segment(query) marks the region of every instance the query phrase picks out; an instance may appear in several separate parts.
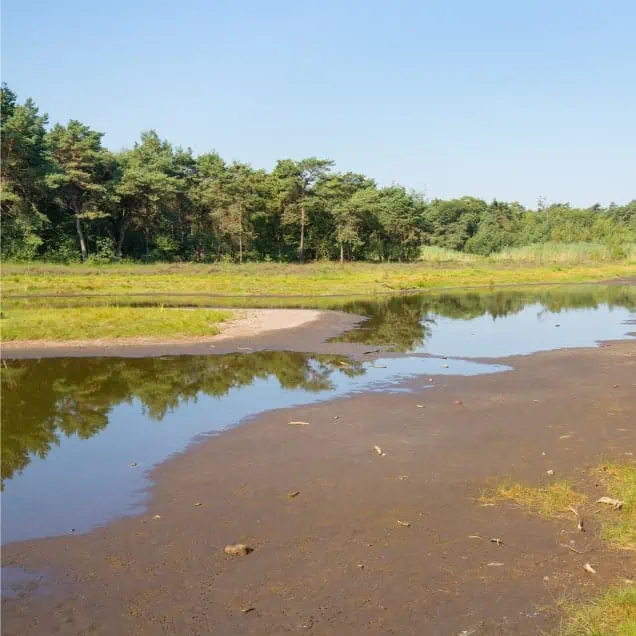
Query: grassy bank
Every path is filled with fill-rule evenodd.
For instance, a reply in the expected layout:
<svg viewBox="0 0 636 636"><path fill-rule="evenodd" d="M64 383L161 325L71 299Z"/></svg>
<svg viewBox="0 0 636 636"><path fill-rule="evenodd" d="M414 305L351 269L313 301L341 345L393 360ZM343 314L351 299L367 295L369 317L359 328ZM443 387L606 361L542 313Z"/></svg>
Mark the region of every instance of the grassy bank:
<svg viewBox="0 0 636 636"><path fill-rule="evenodd" d="M602 494L622 501L622 507L618 510L602 505L590 506L600 494L596 490L592 498L582 489L575 489L568 482L558 481L543 487L522 484L504 480L483 493L482 502L495 503L499 501L511 501L523 508L546 517L572 519L575 510L587 517L593 517L601 522L601 538L609 548L636 552L636 462L622 463L605 463L594 470L591 476L603 485ZM562 621L561 636L621 636L636 635L636 586L631 583L625 585L618 582L616 586L609 589L597 598L582 602L568 599L561 603Z"/></svg>
<svg viewBox="0 0 636 636"><path fill-rule="evenodd" d="M317 263L305 265L254 263L241 265L155 264L151 265L121 264L95 266L40 264L8 264L3 267L3 295L41 294L79 294L190 293L234 295L262 295L266 294L319 296L339 294L370 294L411 289L459 288L463 287L536 283L567 283L596 281L636 275L636 264L628 261L565 265L557 264L523 265L482 260L470 261L443 263L422 262L406 264L377 264L361 263L351 264Z"/></svg>
<svg viewBox="0 0 636 636"><path fill-rule="evenodd" d="M2 337L4 342L21 341L56 341L135 338L177 338L217 335L219 331L218 324L229 318L231 313L226 311L206 310L191 311L186 309L115 307L93 307L88 309L78 307L49 309L41 308L37 310L15 309L2 319Z"/></svg>

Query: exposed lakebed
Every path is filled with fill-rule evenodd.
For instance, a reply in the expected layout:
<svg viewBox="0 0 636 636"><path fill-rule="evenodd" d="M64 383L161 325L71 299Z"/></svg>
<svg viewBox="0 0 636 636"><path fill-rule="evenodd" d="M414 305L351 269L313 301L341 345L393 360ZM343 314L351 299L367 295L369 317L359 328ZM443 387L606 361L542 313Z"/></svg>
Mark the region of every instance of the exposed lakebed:
<svg viewBox="0 0 636 636"><path fill-rule="evenodd" d="M571 346L594 346L599 340L624 338L635 302L632 291L618 288L590 288L583 291L553 290L544 294L526 293L415 295L352 302L340 307L370 317L366 323L342 336L340 341L382 344L404 354L357 362L342 356L273 351L204 356L135 359L119 358L64 358L41 360L7 361L3 372L2 465L3 494L2 539L7 542L89 530L115 517L143 511L149 483L148 470L177 452L182 451L198 436L216 434L265 411L301 405L367 391L401 391L408 379L411 387L433 389L447 375L472 375L510 370L506 365L480 363L458 357L497 357ZM281 426L290 418L282 415Z"/></svg>

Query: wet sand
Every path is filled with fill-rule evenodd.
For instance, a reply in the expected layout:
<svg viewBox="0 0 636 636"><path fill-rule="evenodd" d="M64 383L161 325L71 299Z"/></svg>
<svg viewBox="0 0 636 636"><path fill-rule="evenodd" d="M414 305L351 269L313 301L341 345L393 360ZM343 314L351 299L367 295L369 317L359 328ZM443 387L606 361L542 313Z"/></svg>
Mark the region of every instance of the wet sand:
<svg viewBox="0 0 636 636"><path fill-rule="evenodd" d="M549 468L594 495L601 493L588 471L602 458L627 459L636 449L636 344L625 340L594 349L569 349L501 360L515 371L474 377L434 377L435 389L422 389L424 378L404 384L412 392L362 394L294 409L271 411L215 438L205 440L154 469L148 509L142 516L121 519L87 534L11 544L3 549L3 562L45 575L42 582L17 598L3 600L3 635L147 634L232 635L303 634L359 634L476 635L535 634L557 628L556 602L564 593L588 594L623 577L634 578L633 553L607 551L591 521L584 536L577 532L575 519L546 520L524 513L513 505L481 506L477 497L490 479L506 476L536 484L549 483ZM300 328L266 340L268 347L308 350L307 331ZM255 549L246 557L226 557L222 547L239 541ZM335 326L321 319L312 324L316 343ZM334 343L321 347L350 352L353 346ZM598 570L593 578L581 568L590 561ZM583 556L560 546L572 539ZM306 420L308 426L289 426L289 420ZM257 347L266 343L257 338L244 344ZM379 445L387 455L378 456L373 445ZM499 546L488 539L503 539Z"/></svg>

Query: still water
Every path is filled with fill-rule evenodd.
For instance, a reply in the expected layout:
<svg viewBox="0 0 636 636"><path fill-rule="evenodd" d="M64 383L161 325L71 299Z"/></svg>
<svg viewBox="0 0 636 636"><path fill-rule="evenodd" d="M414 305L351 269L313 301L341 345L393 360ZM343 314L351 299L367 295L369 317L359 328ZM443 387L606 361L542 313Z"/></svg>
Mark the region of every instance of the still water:
<svg viewBox="0 0 636 636"><path fill-rule="evenodd" d="M340 356L271 351L213 356L134 359L112 358L82 358L7 361L2 374L2 542L86 531L117 516L142 512L146 498L147 471L174 453L184 450L197 436L217 434L257 414L273 409L301 405L367 391L397 391L405 380L422 379L417 385L433 390L443 375L470 375L511 371L509 366L435 357L419 357L414 353L463 357L496 357L570 346L594 346L598 340L622 338L630 328L626 323L636 305L633 292L617 288L589 288L583 291L553 291L546 293L449 294L395 297L347 303L344 309L369 316L368 322L339 338L344 341L383 344L406 355L359 363Z"/></svg>

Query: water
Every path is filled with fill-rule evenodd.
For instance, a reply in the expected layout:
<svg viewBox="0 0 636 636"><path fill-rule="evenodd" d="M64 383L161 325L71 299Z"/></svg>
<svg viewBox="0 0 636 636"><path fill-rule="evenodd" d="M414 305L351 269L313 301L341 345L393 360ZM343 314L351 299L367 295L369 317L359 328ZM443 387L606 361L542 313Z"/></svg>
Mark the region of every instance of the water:
<svg viewBox="0 0 636 636"><path fill-rule="evenodd" d="M148 470L174 453L184 450L198 435L216 434L267 410L301 405L366 391L399 391L407 379L422 378L421 386L428 386L428 377L449 374L468 375L506 371L510 367L453 359L445 360L407 355L360 363L339 356L268 351L233 355L136 359L82 358L7 361L2 374L2 473L3 491L2 542L87 531L118 516L142 512L147 496ZM600 339L621 338L630 328L625 323L636 305L632 291L618 288L589 288L581 291L403 296L348 303L345 308L369 316L367 323L339 338L344 341L389 344L394 350L450 356L496 357L570 346L592 346Z"/></svg>
<svg viewBox="0 0 636 636"><path fill-rule="evenodd" d="M366 323L336 339L340 341L384 345L399 352L466 357L500 357L526 354L563 348L595 346L601 340L622 339L631 328L625 322L635 317L636 292L632 287L584 286L571 288L552 288L548 290L523 290L482 293L477 292L425 294L356 301L345 304L343 309L370 317Z"/></svg>
<svg viewBox="0 0 636 636"><path fill-rule="evenodd" d="M2 478L4 483L2 529L3 542L84 531L120 515L142 512L148 481L144 471L186 447L197 435L218 433L254 415L272 409L302 405L364 391L390 391L401 382L419 375L473 374L505 371L508 367L456 360L443 367L441 359L410 357L378 360L373 364L352 362L341 356L313 356L300 353L271 351L217 356L173 357L138 359L74 358L8 362L3 375Z"/></svg>

